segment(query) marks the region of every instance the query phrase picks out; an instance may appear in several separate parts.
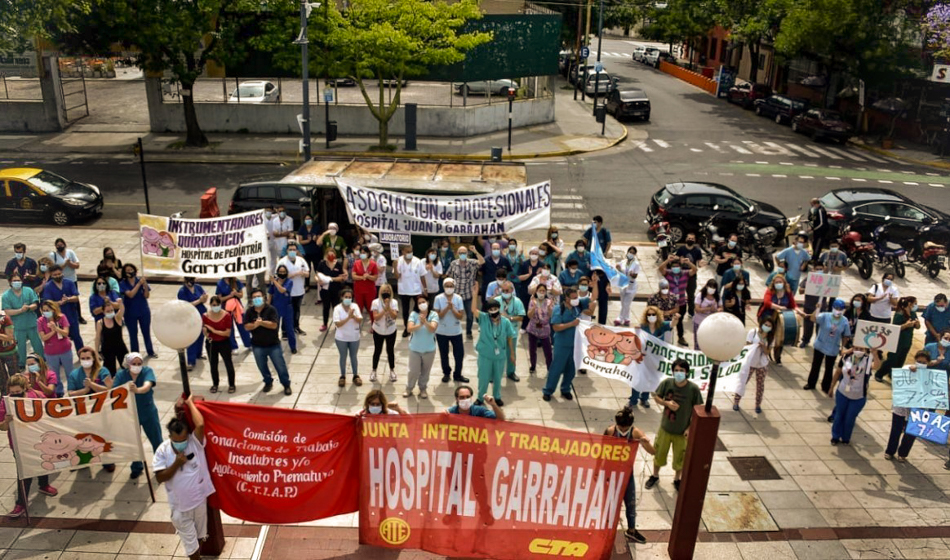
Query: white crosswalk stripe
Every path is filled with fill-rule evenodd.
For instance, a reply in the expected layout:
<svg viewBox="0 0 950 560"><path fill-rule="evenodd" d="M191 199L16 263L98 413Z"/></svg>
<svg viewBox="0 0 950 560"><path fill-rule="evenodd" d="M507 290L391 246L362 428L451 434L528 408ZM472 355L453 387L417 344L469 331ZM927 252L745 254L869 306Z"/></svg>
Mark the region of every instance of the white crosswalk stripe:
<svg viewBox="0 0 950 560"><path fill-rule="evenodd" d="M652 139L654 143L655 143L662 148L669 148L670 144L662 140L656 139Z"/></svg>
<svg viewBox="0 0 950 560"><path fill-rule="evenodd" d="M814 153L803 147L799 146L795 144L786 144L787 147L797 152L804 154L805 156L815 158L820 156Z"/></svg>
<svg viewBox="0 0 950 560"><path fill-rule="evenodd" d="M860 157L855 155L845 150L838 148L831 147L827 147L827 150L832 152L838 154L855 161L868 161Z"/></svg>
<svg viewBox="0 0 950 560"><path fill-rule="evenodd" d="M810 149L818 153L830 158L838 160L842 159L842 157L827 151L819 147L815 146L810 146Z"/></svg>
<svg viewBox="0 0 950 560"><path fill-rule="evenodd" d="M866 152L862 152L861 156L871 161L879 163L889 163L889 161L871 154L865 151Z"/></svg>
<svg viewBox="0 0 950 560"><path fill-rule="evenodd" d="M639 149L645 152L653 152L653 149L647 146L645 142L641 141L634 141L634 146Z"/></svg>
<svg viewBox="0 0 950 560"><path fill-rule="evenodd" d="M734 150L741 154L752 154L752 152L742 147L737 145L729 144L729 147Z"/></svg>

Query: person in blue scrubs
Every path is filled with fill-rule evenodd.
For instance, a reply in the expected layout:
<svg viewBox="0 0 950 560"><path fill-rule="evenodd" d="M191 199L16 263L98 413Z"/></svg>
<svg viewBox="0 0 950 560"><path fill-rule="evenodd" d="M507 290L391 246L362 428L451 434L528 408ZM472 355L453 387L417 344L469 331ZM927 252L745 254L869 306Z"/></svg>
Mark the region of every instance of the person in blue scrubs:
<svg viewBox="0 0 950 560"><path fill-rule="evenodd" d="M152 368L143 365L144 361L142 355L136 352L130 352L126 357L125 363L126 367L118 371L112 383L113 387L121 386L131 381L135 386L134 391L139 422L152 446L153 453L163 441L163 436L158 413L154 400L154 387L157 383L156 377ZM140 461L131 463L131 478L136 479L144 472L144 464Z"/></svg>
<svg viewBox="0 0 950 560"><path fill-rule="evenodd" d="M269 303L277 310L280 320L283 338L288 340L292 355L297 353L296 334L294 328L294 316L291 292L295 280L288 278L289 274L288 270L283 264L276 268L276 277L272 278L268 289Z"/></svg>
<svg viewBox="0 0 950 560"><path fill-rule="evenodd" d="M178 299L189 303L196 308L200 315L204 315L207 310L205 304L209 297L201 286L197 284L195 277L184 277L184 285L179 289L177 297ZM188 347L186 354L187 367L189 371L193 369L198 358L201 357L205 339L203 329L193 344Z"/></svg>
<svg viewBox="0 0 950 560"><path fill-rule="evenodd" d="M47 283L44 289L44 300L56 302L69 322L69 337L73 342L75 348L82 348L84 344L79 329L79 291L75 282L65 278L62 267L54 264L50 268L52 282Z"/></svg>
<svg viewBox="0 0 950 560"><path fill-rule="evenodd" d="M137 276L137 267L132 264L125 264L123 268L123 278L120 282L120 290L123 296L125 312L125 321L130 340L130 347L133 353L138 352L139 348L138 338L139 328L141 327L146 351L149 358L158 358L153 348L150 331L151 314L148 299L150 295L150 288L145 278Z"/></svg>
<svg viewBox="0 0 950 560"><path fill-rule="evenodd" d="M119 294L117 290L113 291L110 281L111 277L98 276L93 284L93 292L89 297L89 309L95 321L102 319L103 315L103 306L106 301L116 302L119 298Z"/></svg>
<svg viewBox="0 0 950 560"><path fill-rule="evenodd" d="M240 304L243 297L244 283L234 277L221 279L217 282L215 295L218 295L221 299L223 307L231 313L236 329L232 329L230 337L232 351L236 352L238 348L235 332L236 330L240 336L245 349L251 349L251 336L242 323L244 311L243 304L240 313L233 312L231 307L228 303L229 300L234 299Z"/></svg>
<svg viewBox="0 0 950 560"><path fill-rule="evenodd" d="M543 391L543 400L550 401L552 396L560 381L561 396L567 400L573 400L572 387L572 382L575 376L574 353L574 341L575 331L583 313L588 321L592 315L588 302L581 299L576 288L566 288L562 297L562 301L554 310L551 321L554 341L553 359Z"/></svg>

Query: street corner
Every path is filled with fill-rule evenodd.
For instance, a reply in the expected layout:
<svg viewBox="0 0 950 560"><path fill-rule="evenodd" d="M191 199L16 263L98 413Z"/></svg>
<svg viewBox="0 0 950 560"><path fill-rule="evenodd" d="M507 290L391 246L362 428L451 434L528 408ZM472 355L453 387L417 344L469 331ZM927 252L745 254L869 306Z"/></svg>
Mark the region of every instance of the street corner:
<svg viewBox="0 0 950 560"><path fill-rule="evenodd" d="M853 138L848 141L849 144L871 153L890 158L910 164L924 166L942 170L950 170L950 162L942 161L936 156L924 151L908 149L895 146L893 149L886 149L866 142L859 138Z"/></svg>

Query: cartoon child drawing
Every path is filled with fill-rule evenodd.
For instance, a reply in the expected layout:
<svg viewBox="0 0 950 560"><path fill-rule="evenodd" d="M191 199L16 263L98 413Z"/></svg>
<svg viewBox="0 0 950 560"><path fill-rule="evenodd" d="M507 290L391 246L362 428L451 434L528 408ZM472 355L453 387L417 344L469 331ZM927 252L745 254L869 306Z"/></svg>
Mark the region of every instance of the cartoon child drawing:
<svg viewBox="0 0 950 560"><path fill-rule="evenodd" d="M76 453L79 458L79 464L82 465L94 463L101 463L100 455L104 453L112 450L112 444L108 442L98 435L89 433L80 433L75 436L79 443Z"/></svg>
<svg viewBox="0 0 950 560"><path fill-rule="evenodd" d="M167 231L164 231L159 234L159 248L161 252L160 256L168 258L173 258L174 256L175 243L172 237Z"/></svg>
<svg viewBox="0 0 950 560"><path fill-rule="evenodd" d="M634 332L620 332L621 339L616 345L614 353L614 363L625 365L629 365L633 362L640 363L644 360L644 356L642 352L642 343Z"/></svg>
<svg viewBox="0 0 950 560"><path fill-rule="evenodd" d="M42 461L41 465L44 469L52 471L79 465L80 459L76 452L79 446L79 442L75 437L53 431L48 431L41 436L40 443L35 444L33 448L40 452Z"/></svg>
<svg viewBox="0 0 950 560"><path fill-rule="evenodd" d="M589 357L595 361L606 362L613 362L614 352L614 348L621 339L620 335L600 325L592 325L585 334L589 342L587 353Z"/></svg>
<svg viewBox="0 0 950 560"><path fill-rule="evenodd" d="M143 227L141 231L142 238L143 254L148 255L155 255L159 256L163 253L160 248L160 235L158 231L149 227Z"/></svg>

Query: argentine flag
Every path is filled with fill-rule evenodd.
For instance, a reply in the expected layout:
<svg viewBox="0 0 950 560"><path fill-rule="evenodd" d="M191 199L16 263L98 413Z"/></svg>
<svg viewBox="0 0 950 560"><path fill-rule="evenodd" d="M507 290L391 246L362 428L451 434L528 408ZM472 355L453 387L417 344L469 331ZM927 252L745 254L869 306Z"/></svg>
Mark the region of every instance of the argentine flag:
<svg viewBox="0 0 950 560"><path fill-rule="evenodd" d="M607 261L599 244L599 238L594 224L592 222L591 227L591 266L592 270L601 270L607 277L611 284L619 288L624 288L629 282L628 275L619 273L614 266Z"/></svg>

